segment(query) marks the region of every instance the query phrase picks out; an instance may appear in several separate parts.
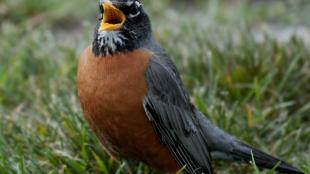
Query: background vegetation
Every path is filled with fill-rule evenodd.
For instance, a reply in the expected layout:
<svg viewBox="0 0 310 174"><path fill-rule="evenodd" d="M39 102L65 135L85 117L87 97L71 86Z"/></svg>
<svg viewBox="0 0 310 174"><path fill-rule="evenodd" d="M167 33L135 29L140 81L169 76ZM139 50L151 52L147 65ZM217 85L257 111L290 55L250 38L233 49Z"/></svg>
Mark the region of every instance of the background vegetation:
<svg viewBox="0 0 310 174"><path fill-rule="evenodd" d="M302 169L306 173L310 173L310 63L309 32L310 0L279 0L259 1L233 0L229 1L219 0L202 1L158 0L143 2L153 21L154 34L176 63L187 88L191 94L193 102L212 120L222 128L256 147L282 158ZM54 1L31 0L0 0L0 174L19 174L34 173L38 174L79 173L126 173L130 169L134 173L157 173L142 164L131 165L129 169L123 163L117 163L107 156L83 119L78 102L75 84L76 67L79 55L84 48L91 43L93 27L96 23L98 7L97 0ZM239 173L258 173L253 166L216 162L214 165L218 174Z"/></svg>

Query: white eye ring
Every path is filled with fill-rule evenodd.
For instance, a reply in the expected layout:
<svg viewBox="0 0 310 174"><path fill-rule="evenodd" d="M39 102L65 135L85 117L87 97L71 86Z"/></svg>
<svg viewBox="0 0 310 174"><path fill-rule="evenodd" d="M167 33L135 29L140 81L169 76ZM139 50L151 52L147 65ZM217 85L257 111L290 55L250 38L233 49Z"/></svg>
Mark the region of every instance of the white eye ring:
<svg viewBox="0 0 310 174"><path fill-rule="evenodd" d="M139 16L141 12L139 11L135 14L129 14L130 19L131 18L134 18L138 16L138 14Z"/></svg>
<svg viewBox="0 0 310 174"><path fill-rule="evenodd" d="M142 4L140 2L136 1L135 0L135 5L136 3L137 7L141 7Z"/></svg>

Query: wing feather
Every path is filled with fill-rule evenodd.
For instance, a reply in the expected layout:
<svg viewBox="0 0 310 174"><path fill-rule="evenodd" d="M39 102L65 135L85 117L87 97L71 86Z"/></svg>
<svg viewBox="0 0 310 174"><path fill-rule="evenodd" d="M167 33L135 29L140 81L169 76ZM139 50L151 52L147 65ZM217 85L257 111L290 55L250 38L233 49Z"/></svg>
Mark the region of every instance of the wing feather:
<svg viewBox="0 0 310 174"><path fill-rule="evenodd" d="M203 173L208 174L212 174L211 158L206 141L201 133L199 124L195 114L195 108L191 103L187 93L184 89L182 83L176 70L172 63L168 62L168 59L161 60L157 57L151 59L150 64L146 72L146 80L148 87L148 92L144 100L144 108L148 117L153 124L161 139L162 143L167 146L175 158L182 166L186 166L184 171L187 173L199 174Z"/></svg>

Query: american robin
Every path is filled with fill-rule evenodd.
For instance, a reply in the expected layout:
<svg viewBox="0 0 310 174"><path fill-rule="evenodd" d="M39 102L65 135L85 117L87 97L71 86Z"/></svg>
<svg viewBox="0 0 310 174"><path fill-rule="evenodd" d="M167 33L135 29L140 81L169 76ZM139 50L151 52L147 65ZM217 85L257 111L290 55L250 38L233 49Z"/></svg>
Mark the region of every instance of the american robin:
<svg viewBox="0 0 310 174"><path fill-rule="evenodd" d="M143 9L141 2L137 0L100 0L100 12L99 21L95 29L93 43L82 53L79 64L77 82L79 96L84 115L90 126L107 151L114 157L124 157L144 162L154 168L164 172L174 173L184 166L184 173L203 174L213 174L211 160L226 160L246 162L252 161L252 154L257 166L264 168L272 168L280 162L276 170L283 173L302 174L298 169L280 160L243 143L220 129L209 121L190 101L189 95L184 88L178 72L175 66L168 56L152 36L151 26L148 16Z"/></svg>

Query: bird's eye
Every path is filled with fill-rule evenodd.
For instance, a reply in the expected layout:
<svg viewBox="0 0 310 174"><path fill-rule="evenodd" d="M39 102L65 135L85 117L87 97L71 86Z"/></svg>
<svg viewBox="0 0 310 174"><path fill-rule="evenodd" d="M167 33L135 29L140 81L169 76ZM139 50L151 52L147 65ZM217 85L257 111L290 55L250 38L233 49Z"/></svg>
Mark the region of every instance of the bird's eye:
<svg viewBox="0 0 310 174"><path fill-rule="evenodd" d="M137 7L135 3L131 8L130 10L129 17L132 18L136 17L141 13L139 8L138 5Z"/></svg>

